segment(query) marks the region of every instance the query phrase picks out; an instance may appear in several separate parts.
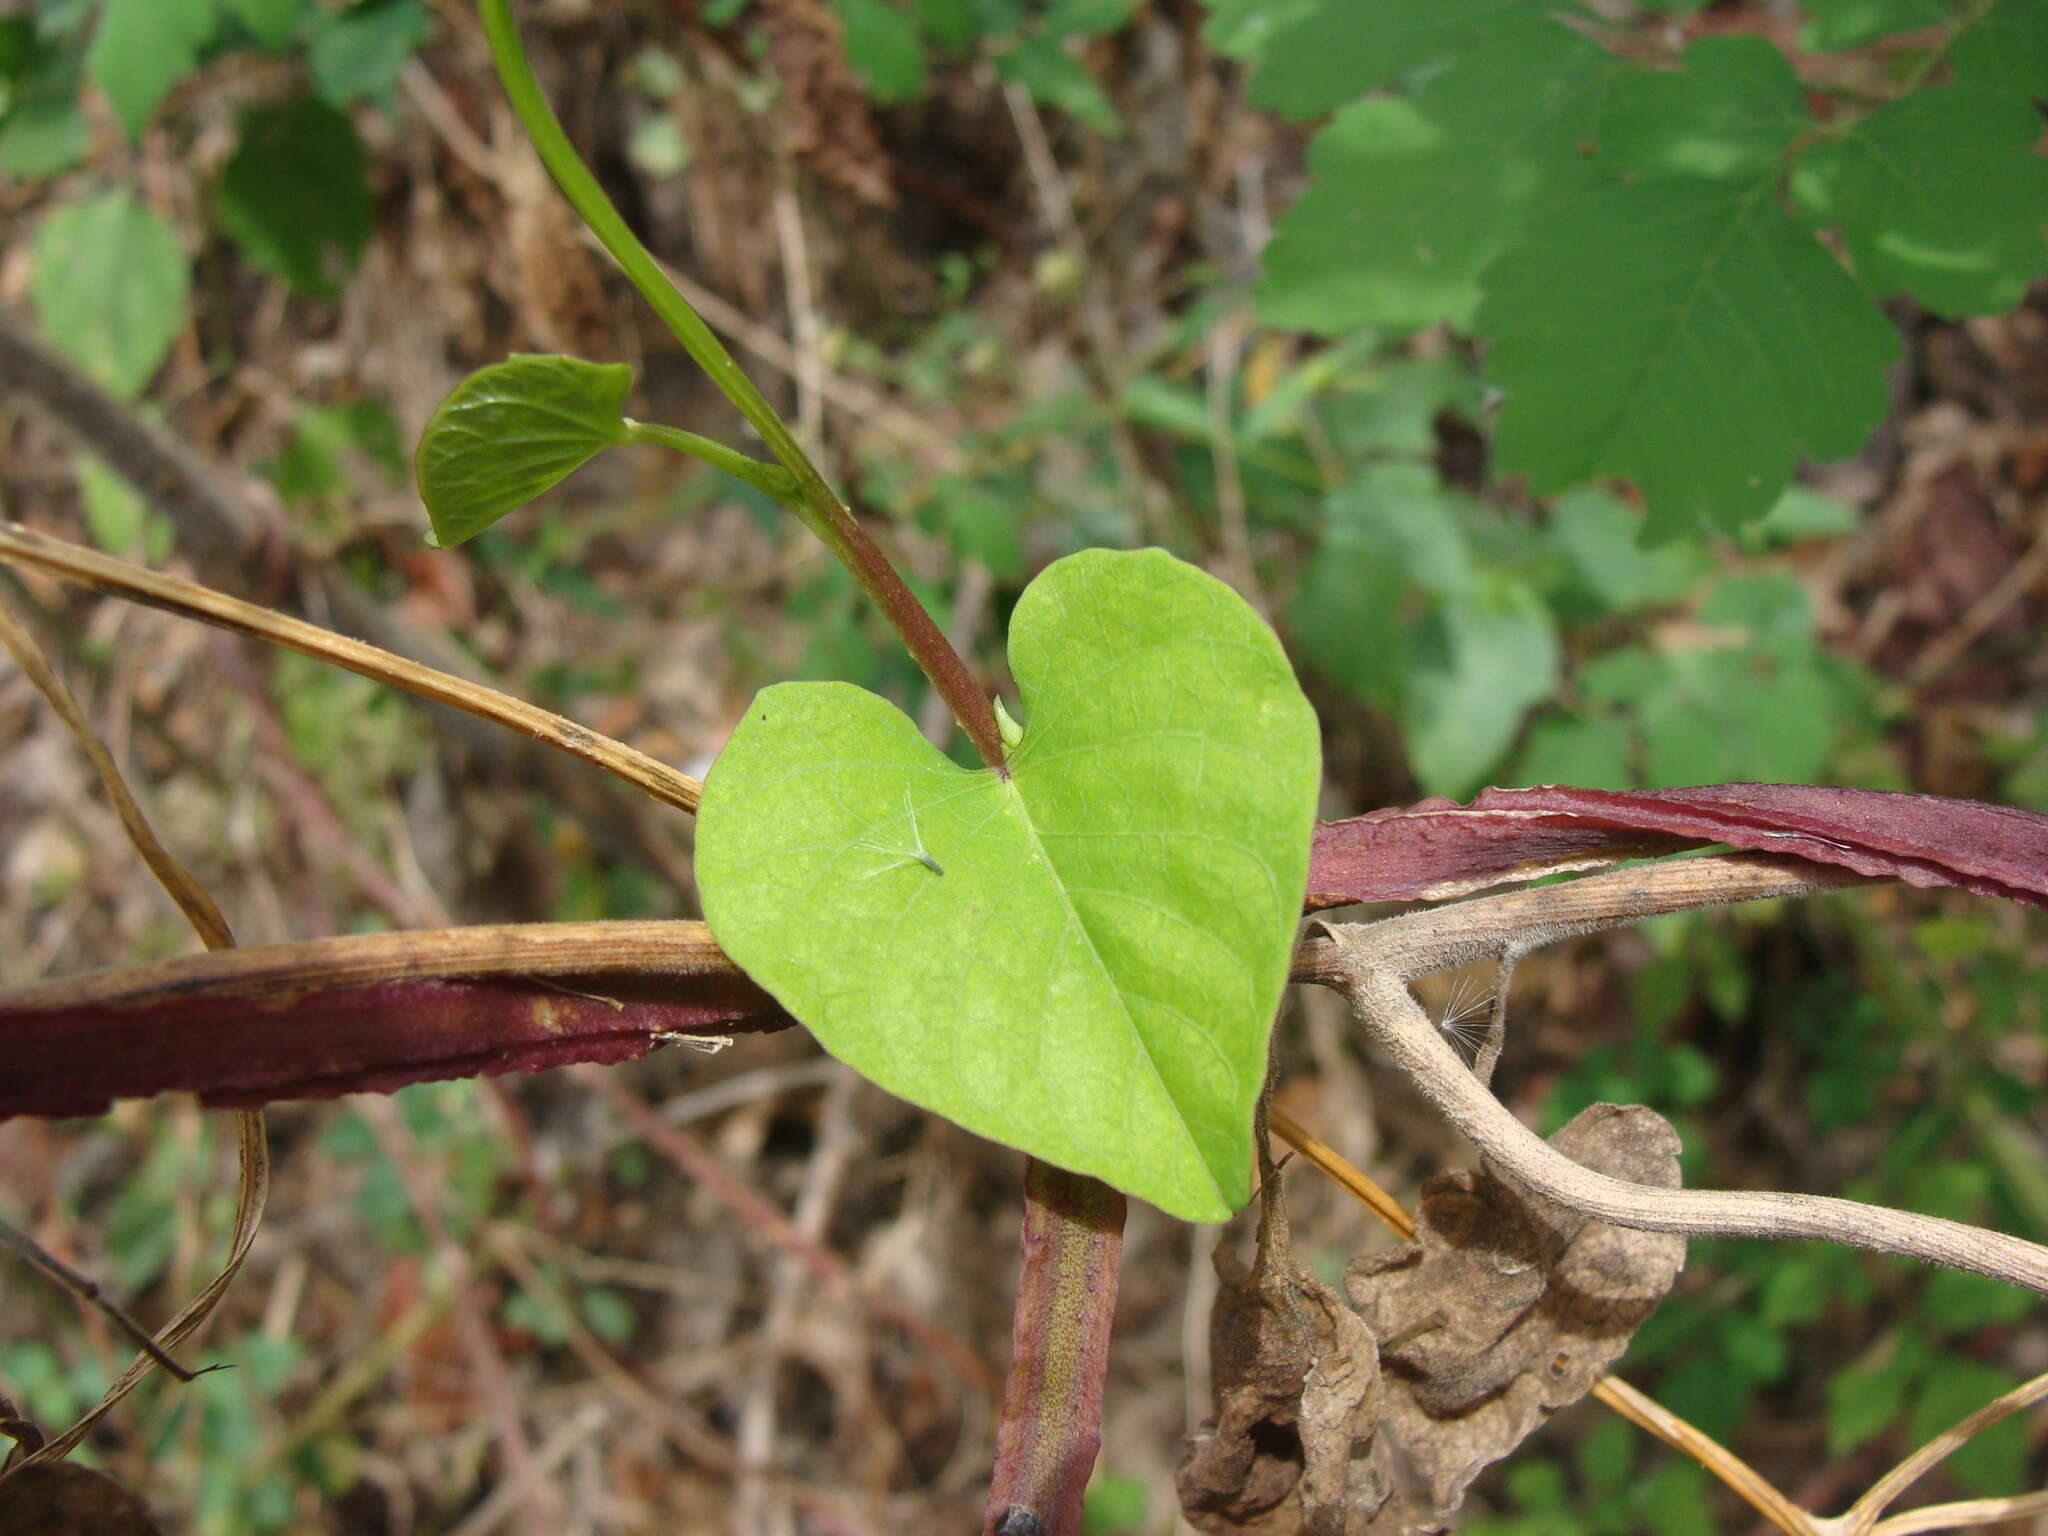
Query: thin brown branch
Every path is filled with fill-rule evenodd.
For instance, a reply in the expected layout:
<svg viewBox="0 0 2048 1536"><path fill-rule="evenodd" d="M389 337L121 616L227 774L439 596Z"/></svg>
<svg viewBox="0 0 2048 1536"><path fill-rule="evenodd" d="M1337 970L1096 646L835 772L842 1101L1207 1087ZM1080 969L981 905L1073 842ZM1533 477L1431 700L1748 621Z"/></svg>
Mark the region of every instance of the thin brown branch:
<svg viewBox="0 0 2048 1536"><path fill-rule="evenodd" d="M1706 1467L1787 1536L1815 1536L1819 1528L1813 1517L1797 1507L1746 1462L1711 1437L1618 1378L1608 1374L1595 1383L1591 1394L1621 1416ZM1415 1221L1394 1196L1324 1143L1269 1103L1267 1110L1269 1127L1404 1239L1413 1237Z"/></svg>
<svg viewBox="0 0 2048 1536"><path fill-rule="evenodd" d="M261 641L291 649L427 699L497 723L584 760L632 784L658 800L694 813L702 784L651 757L587 727L476 682L420 664L385 650L185 580L154 572L13 523L0 523L0 559L110 595L161 609Z"/></svg>
<svg viewBox="0 0 2048 1536"><path fill-rule="evenodd" d="M1417 976L1490 959L1507 962L1549 943L1638 921L1650 915L1754 899L1814 894L1868 881L1845 870L1746 854L1680 860L1588 877L1570 884L1475 900L1368 925L1325 927L1330 944L1298 959L1296 971L1332 985L1349 999L1359 1020L1435 1104L1504 1174L1527 1187L1603 1221L1640 1230L1835 1241L1970 1270L2048 1293L2048 1247L1969 1225L1840 1199L1791 1193L1658 1189L1596 1174L1567 1158L1524 1126L1469 1072L1417 1002L1409 987Z"/></svg>

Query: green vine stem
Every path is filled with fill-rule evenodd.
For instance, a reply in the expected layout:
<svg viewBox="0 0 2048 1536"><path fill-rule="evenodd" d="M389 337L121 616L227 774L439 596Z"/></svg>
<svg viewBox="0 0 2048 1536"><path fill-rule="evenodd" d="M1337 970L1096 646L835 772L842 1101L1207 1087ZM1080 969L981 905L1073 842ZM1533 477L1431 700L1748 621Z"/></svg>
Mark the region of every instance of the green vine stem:
<svg viewBox="0 0 2048 1536"><path fill-rule="evenodd" d="M628 443L653 443L693 456L756 488L801 517L803 502L795 477L785 466L758 461L724 444L690 431L627 419Z"/></svg>
<svg viewBox="0 0 2048 1536"><path fill-rule="evenodd" d="M790 477L792 495L760 486L793 511L837 556L883 613L990 767L1003 770L1005 754L990 701L931 617L804 452L793 433L639 241L575 151L534 77L510 10L510 0L479 0L480 14L497 73L522 126L560 190L686 350L752 426ZM673 439L650 435L656 430L636 425L635 435L705 457L706 439L680 433ZM751 483L760 483L722 459L711 459ZM757 463L728 450L742 465Z"/></svg>

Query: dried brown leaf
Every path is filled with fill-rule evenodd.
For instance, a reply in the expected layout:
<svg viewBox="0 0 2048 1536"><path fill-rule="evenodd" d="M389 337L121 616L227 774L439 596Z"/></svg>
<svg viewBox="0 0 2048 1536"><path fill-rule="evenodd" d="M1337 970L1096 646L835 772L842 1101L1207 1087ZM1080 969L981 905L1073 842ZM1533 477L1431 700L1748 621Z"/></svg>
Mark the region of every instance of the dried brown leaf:
<svg viewBox="0 0 2048 1536"><path fill-rule="evenodd" d="M1354 1261L1348 1281L1350 1296L1381 1344L1385 1381L1383 1432L1418 1477L1418 1492L1438 1520L1454 1512L1477 1473L1509 1453L1552 1413L1590 1391L1662 1298L1684 1264L1683 1238L1610 1226L1522 1191L1489 1172L1443 1174L1425 1185L1416 1242L1403 1250ZM1678 1137L1661 1117L1640 1106L1594 1105L1551 1138L1552 1144L1585 1167L1639 1183L1678 1188Z"/></svg>

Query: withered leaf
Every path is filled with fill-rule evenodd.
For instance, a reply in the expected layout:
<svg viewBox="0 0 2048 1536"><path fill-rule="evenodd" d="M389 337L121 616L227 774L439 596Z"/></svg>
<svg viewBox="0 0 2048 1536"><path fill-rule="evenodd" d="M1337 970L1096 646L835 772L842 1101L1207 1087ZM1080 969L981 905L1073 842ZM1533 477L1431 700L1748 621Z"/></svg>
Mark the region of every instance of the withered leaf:
<svg viewBox="0 0 2048 1536"><path fill-rule="evenodd" d="M1477 1473L1508 1454L1552 1413L1589 1392L1668 1290L1685 1261L1682 1237L1609 1226L1513 1186L1491 1172L1442 1174L1425 1185L1415 1243L1399 1251L1354 1261L1346 1289L1380 1343L1384 1385L1381 1431L1417 1478L1417 1492L1438 1520L1456 1510ZM1551 1138L1552 1144L1586 1167L1638 1183L1677 1188L1679 1139L1666 1121L1645 1107L1592 1105Z"/></svg>
<svg viewBox="0 0 2048 1536"><path fill-rule="evenodd" d="M0 1536L163 1536L163 1532L140 1497L104 1472L66 1461L20 1466L0 1480Z"/></svg>

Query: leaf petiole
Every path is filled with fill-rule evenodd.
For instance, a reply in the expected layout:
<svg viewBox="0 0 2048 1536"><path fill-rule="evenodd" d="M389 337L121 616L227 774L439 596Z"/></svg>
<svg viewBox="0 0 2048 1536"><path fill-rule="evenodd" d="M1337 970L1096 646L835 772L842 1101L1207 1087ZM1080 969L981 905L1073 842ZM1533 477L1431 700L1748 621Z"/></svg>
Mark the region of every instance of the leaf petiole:
<svg viewBox="0 0 2048 1536"><path fill-rule="evenodd" d="M720 442L686 430L624 418L628 443L651 443L667 447L699 459L754 487L791 511L799 511L802 497L795 478L785 466L756 460Z"/></svg>

